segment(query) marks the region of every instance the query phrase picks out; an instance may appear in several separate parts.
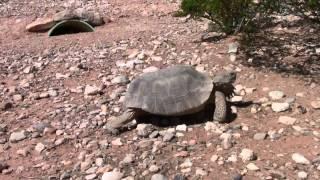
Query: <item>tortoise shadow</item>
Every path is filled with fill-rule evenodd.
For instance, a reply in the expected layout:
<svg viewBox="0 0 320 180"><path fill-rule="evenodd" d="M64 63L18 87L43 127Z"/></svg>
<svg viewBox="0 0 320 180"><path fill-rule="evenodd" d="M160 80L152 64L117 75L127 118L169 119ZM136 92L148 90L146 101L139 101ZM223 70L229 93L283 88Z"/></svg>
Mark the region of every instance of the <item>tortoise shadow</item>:
<svg viewBox="0 0 320 180"><path fill-rule="evenodd" d="M195 113L187 115L179 116L166 116L154 115L150 114L146 116L142 117L136 119L137 123L140 123L151 124L155 126L162 127L166 127L175 126L183 124L190 125L196 125L204 123L209 121L213 121L214 107L215 109L214 105L210 106L206 106L202 111ZM236 119L237 115L234 113L232 113L230 104L228 102L227 115L227 120L221 123L228 123L232 122Z"/></svg>

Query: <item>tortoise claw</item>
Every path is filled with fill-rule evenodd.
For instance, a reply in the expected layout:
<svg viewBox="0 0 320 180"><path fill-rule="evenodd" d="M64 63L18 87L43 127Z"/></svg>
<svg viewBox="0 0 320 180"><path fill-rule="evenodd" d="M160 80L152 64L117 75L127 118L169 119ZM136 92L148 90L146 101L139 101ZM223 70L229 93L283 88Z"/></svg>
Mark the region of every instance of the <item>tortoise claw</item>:
<svg viewBox="0 0 320 180"><path fill-rule="evenodd" d="M113 135L119 135L120 133L120 131L118 129L114 128L109 125L107 125L103 128L105 128L105 132L108 134Z"/></svg>

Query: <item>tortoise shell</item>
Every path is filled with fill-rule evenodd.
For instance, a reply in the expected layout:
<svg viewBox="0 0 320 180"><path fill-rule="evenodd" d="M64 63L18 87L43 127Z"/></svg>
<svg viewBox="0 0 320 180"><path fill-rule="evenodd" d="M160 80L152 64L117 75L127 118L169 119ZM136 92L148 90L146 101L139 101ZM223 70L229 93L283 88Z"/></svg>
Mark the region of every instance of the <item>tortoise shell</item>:
<svg viewBox="0 0 320 180"><path fill-rule="evenodd" d="M159 70L155 72L145 73L131 82L128 89L125 100L125 104L127 108L132 108L141 109L152 114L163 115L180 115L189 114L195 112L203 107L209 99L213 89L213 81L207 74L201 73L190 66L176 65L171 67Z"/></svg>

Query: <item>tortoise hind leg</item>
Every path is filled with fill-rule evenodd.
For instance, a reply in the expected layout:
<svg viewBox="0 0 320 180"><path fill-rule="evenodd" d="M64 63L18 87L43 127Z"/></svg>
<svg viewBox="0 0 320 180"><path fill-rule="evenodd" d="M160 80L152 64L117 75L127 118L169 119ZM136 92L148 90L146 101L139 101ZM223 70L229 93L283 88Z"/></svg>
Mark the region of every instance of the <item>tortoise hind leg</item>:
<svg viewBox="0 0 320 180"><path fill-rule="evenodd" d="M215 121L222 122L226 120L227 112L227 105L226 98L223 92L217 91L215 93L214 104L215 102L215 107L213 116L213 120Z"/></svg>
<svg viewBox="0 0 320 180"><path fill-rule="evenodd" d="M119 133L119 129L125 125L126 124L133 120L136 116L136 114L135 110L131 109L127 109L123 114L117 117L111 117L108 121L105 127L106 127L107 132L113 134L117 134Z"/></svg>

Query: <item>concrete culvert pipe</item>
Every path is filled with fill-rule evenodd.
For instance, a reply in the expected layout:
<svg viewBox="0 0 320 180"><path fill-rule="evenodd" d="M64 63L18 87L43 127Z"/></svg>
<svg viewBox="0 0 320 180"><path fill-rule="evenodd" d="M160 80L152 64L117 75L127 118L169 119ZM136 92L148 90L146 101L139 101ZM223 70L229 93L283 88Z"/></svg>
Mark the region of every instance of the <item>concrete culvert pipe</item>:
<svg viewBox="0 0 320 180"><path fill-rule="evenodd" d="M94 28L89 24L84 21L78 20L66 20L58 23L49 30L48 35L51 36L56 36L66 34L71 34L83 32L93 32L94 30Z"/></svg>

